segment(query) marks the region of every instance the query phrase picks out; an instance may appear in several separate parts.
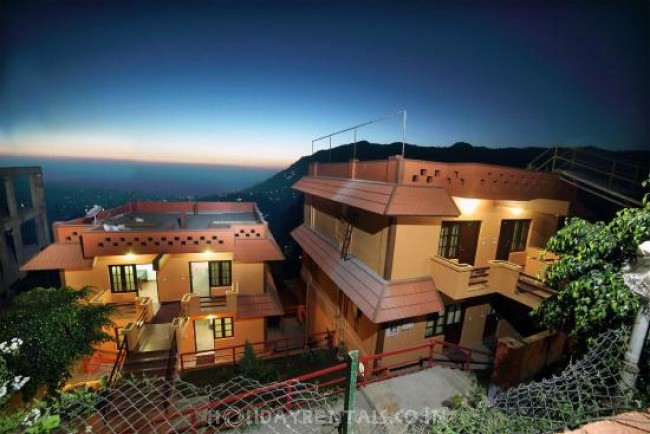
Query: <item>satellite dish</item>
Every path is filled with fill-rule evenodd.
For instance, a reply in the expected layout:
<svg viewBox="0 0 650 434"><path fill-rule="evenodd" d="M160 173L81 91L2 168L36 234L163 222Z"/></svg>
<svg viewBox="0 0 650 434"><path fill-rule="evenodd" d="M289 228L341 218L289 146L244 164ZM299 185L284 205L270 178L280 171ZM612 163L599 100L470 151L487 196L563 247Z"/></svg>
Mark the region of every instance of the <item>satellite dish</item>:
<svg viewBox="0 0 650 434"><path fill-rule="evenodd" d="M86 218L93 218L94 223L96 226L97 222L97 216L99 213L104 211L104 208L99 205L94 205L91 209L87 209L85 210L86 216Z"/></svg>

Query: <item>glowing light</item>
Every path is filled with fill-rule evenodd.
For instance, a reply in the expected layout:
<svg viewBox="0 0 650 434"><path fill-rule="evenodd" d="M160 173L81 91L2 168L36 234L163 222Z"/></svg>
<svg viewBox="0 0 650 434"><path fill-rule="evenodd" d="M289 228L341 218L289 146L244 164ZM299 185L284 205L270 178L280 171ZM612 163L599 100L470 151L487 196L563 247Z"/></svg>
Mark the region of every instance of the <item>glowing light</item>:
<svg viewBox="0 0 650 434"><path fill-rule="evenodd" d="M124 255L125 259L130 260L135 259L135 258L137 255L132 252L128 252Z"/></svg>
<svg viewBox="0 0 650 434"><path fill-rule="evenodd" d="M515 207L511 208L512 213L516 215L520 215L523 211L524 210L520 207Z"/></svg>
<svg viewBox="0 0 650 434"><path fill-rule="evenodd" d="M461 214L471 214L475 212L477 208L479 203L479 199L459 198L455 198L456 203L460 209Z"/></svg>

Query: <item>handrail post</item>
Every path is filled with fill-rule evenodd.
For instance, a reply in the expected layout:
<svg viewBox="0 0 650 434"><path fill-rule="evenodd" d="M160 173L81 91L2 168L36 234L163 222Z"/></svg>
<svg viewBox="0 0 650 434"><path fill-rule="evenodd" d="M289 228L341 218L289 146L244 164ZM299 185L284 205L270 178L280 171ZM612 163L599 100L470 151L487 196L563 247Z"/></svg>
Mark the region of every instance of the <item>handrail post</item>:
<svg viewBox="0 0 650 434"><path fill-rule="evenodd" d="M354 420L356 404L356 390L357 376L359 365L359 350L353 350L348 353L347 358L348 368L346 378L346 385L344 401L344 407L341 428L339 432L342 434L354 434Z"/></svg>

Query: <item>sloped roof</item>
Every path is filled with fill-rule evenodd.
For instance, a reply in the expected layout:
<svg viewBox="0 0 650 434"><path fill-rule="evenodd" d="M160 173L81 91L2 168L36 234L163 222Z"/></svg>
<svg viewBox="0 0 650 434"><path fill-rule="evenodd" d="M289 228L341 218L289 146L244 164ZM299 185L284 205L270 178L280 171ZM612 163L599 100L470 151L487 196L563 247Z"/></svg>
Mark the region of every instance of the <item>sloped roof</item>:
<svg viewBox="0 0 650 434"><path fill-rule="evenodd" d="M234 242L234 258L236 261L249 262L256 262L278 260L283 260L284 256L279 247L271 237L264 239L236 239Z"/></svg>
<svg viewBox="0 0 650 434"><path fill-rule="evenodd" d="M47 270L80 269L87 269L92 268L93 259L84 258L80 243L55 243L48 246L23 265L20 269L24 271Z"/></svg>
<svg viewBox="0 0 650 434"><path fill-rule="evenodd" d="M321 177L307 177L301 178L292 188L302 192L352 206L381 215L400 216L460 216L459 211L446 189L440 187L399 185L399 184L380 182Z"/></svg>
<svg viewBox="0 0 650 434"><path fill-rule="evenodd" d="M393 281L387 281L383 279L356 259L342 260L338 251L322 237L303 224L291 233L292 237L299 243L302 248L340 289L352 300L367 317L375 323L381 323L418 316L441 311L444 305L431 277Z"/></svg>

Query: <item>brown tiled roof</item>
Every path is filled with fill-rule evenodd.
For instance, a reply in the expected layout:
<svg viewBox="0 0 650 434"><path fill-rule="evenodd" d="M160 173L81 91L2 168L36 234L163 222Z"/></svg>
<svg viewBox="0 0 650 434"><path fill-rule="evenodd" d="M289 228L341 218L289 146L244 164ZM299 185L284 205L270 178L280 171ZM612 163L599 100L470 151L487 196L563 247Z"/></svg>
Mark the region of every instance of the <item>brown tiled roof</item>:
<svg viewBox="0 0 650 434"><path fill-rule="evenodd" d="M234 258L236 261L249 262L255 262L279 260L283 260L284 256L278 246L272 238L268 238L264 239L236 239L234 242Z"/></svg>
<svg viewBox="0 0 650 434"><path fill-rule="evenodd" d="M93 258L88 259L84 258L80 244L76 243L67 244L59 243L55 243L48 246L22 266L20 270L27 271L43 270L84 269L92 268Z"/></svg>
<svg viewBox="0 0 650 434"><path fill-rule="evenodd" d="M291 234L301 247L340 289L354 302L369 319L376 323L381 323L428 314L441 311L444 305L431 277L394 281L387 281L383 279L356 259L342 260L338 251L322 237L302 224L295 230Z"/></svg>
<svg viewBox="0 0 650 434"><path fill-rule="evenodd" d="M284 313L281 304L278 299L277 294L267 293L262 294L248 295L238 295L237 300L237 317L242 319L251 318L255 318L281 315Z"/></svg>
<svg viewBox="0 0 650 434"><path fill-rule="evenodd" d="M390 183L356 180L350 180L321 177L308 177L301 178L293 187L296 190L355 207L378 214L396 216L402 215L417 216L457 216L461 214L452 199L444 188L437 187L411 186Z"/></svg>

